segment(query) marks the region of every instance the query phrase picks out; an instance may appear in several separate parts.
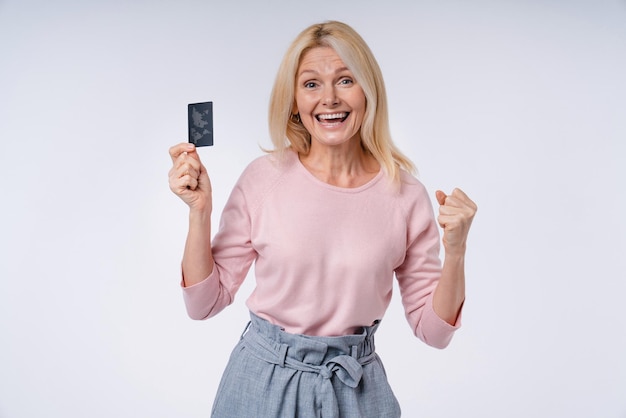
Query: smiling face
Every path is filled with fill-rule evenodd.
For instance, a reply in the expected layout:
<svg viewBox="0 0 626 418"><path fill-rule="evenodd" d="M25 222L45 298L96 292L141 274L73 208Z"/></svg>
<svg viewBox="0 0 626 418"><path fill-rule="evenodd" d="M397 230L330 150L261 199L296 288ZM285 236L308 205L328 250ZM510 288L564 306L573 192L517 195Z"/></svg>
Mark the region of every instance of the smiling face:
<svg viewBox="0 0 626 418"><path fill-rule="evenodd" d="M333 146L360 143L360 130L366 108L366 100L363 90L356 82L352 73L333 49L329 47L317 47L307 51L302 58L296 76L295 100L294 113L299 113L303 125L311 135L313 148L315 142L319 145Z"/></svg>

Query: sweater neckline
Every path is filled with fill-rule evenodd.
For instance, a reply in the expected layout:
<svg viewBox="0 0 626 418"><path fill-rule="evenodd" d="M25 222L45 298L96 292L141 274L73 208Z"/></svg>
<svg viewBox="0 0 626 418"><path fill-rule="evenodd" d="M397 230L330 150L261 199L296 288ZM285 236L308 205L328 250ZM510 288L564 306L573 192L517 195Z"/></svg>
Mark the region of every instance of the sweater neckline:
<svg viewBox="0 0 626 418"><path fill-rule="evenodd" d="M307 178L318 185L330 190L345 193L357 193L372 187L380 181L384 174L382 167L380 169L378 173L372 179L360 186L356 187L343 187L330 184L319 179L312 173L308 170L300 160L298 154L295 150L292 150L292 158L295 159L295 164L298 170L304 174Z"/></svg>

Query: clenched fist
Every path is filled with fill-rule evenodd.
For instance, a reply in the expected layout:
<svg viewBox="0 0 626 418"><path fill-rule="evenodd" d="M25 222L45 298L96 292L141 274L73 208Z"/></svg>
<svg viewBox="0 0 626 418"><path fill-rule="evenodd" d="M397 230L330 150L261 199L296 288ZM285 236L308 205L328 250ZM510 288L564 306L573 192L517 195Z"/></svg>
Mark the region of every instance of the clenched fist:
<svg viewBox="0 0 626 418"><path fill-rule="evenodd" d="M463 254L465 251L467 238L473 218L477 210L477 206L462 190L455 188L450 195L446 195L442 190L436 190L436 197L439 204L439 214L437 219L439 224L443 229L443 236L442 241L447 254Z"/></svg>

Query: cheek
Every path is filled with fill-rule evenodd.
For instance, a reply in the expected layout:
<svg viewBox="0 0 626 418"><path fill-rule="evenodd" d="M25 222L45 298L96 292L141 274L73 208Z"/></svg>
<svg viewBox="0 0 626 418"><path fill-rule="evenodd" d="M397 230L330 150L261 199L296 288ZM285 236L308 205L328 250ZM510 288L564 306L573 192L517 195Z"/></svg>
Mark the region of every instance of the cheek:
<svg viewBox="0 0 626 418"><path fill-rule="evenodd" d="M365 96L361 93L362 94L354 94L352 98L352 102L353 110L359 113L359 117L363 117L364 113L365 113L367 105Z"/></svg>
<svg viewBox="0 0 626 418"><path fill-rule="evenodd" d="M361 90L357 95L356 93L355 102L360 110L364 112L366 108L366 105L367 101L365 96L363 92Z"/></svg>
<svg viewBox="0 0 626 418"><path fill-rule="evenodd" d="M294 100L294 107L297 108L300 113L307 113L311 108L311 98L309 97L305 94L301 93L296 93Z"/></svg>

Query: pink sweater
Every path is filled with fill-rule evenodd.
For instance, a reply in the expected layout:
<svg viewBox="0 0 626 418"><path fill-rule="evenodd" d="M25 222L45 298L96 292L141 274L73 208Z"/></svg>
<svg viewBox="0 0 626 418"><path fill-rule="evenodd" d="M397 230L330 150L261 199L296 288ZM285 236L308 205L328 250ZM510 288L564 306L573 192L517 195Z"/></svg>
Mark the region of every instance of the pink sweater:
<svg viewBox="0 0 626 418"><path fill-rule="evenodd" d="M441 273L441 262L439 258L439 233L427 191L419 181L406 172L402 172L402 183L400 189L389 182L382 171L372 180L359 188L341 188L324 183L313 176L300 162L295 152L288 151L280 164L274 155L266 155L255 160L247 167L235 186L222 214L219 230L213 241L214 270L203 282L182 289L189 316L194 319L204 319L213 316L230 304L255 260L256 287L247 301L247 306L252 312L291 333L329 336L350 334L360 327L382 318L391 300L394 272L398 282L407 319L416 336L428 344L440 348L447 346L460 322L453 327L437 316L432 307L432 295Z"/></svg>

